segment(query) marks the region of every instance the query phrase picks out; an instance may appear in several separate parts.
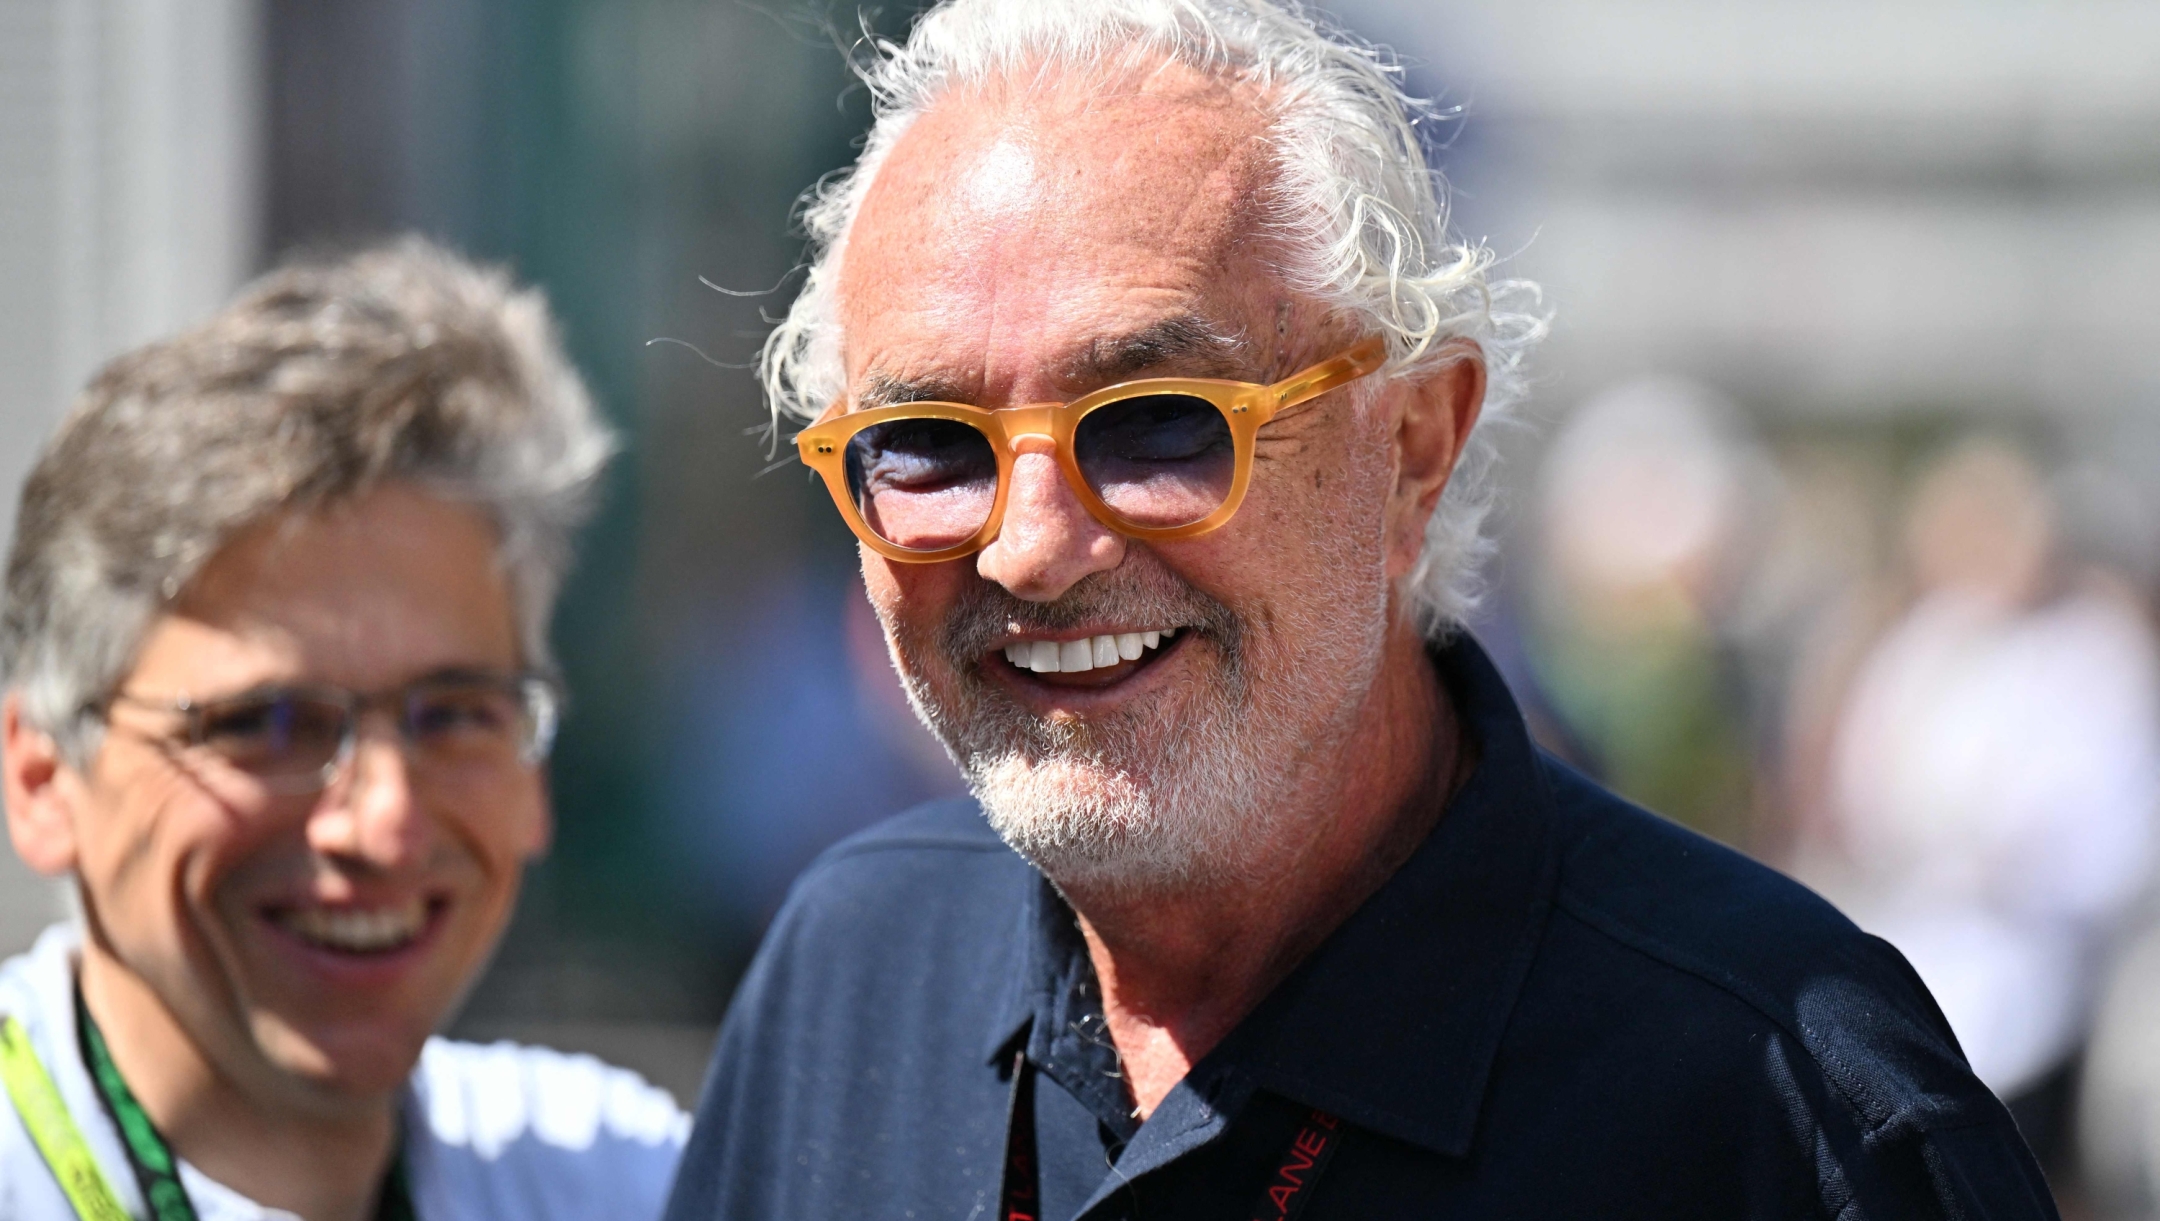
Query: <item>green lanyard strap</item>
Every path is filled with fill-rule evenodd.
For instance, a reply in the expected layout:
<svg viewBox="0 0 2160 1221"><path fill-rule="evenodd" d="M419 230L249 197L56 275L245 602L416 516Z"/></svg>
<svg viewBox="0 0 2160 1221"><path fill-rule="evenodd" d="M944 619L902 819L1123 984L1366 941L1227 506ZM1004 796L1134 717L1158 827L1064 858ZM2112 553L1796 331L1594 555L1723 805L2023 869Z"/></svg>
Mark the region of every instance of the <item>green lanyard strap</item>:
<svg viewBox="0 0 2160 1221"><path fill-rule="evenodd" d="M26 1029L11 1015L0 1019L0 1075L21 1120L81 1221L130 1221L68 1112L65 1103L30 1044Z"/></svg>
<svg viewBox="0 0 2160 1221"><path fill-rule="evenodd" d="M124 1149L150 1210L150 1221L198 1221L197 1214L178 1178L178 1164L167 1144L118 1071L103 1035L81 998L79 987L75 998L82 1054L102 1101L122 1136ZM417 1221L405 1171L401 1139L379 1195L375 1221ZM83 1221L93 1221L88 1213Z"/></svg>
<svg viewBox="0 0 2160 1221"><path fill-rule="evenodd" d="M101 1100L122 1137L123 1148L149 1210L149 1221L197 1221L197 1215L179 1179L177 1163L169 1148L117 1069L102 1033L77 994L78 1029L82 1056Z"/></svg>
<svg viewBox="0 0 2160 1221"><path fill-rule="evenodd" d="M65 1102L31 1046L25 1028L12 1016L0 1017L0 1076L25 1126L81 1221L131 1221L68 1111ZM75 998L81 1052L102 1103L121 1134L123 1148L150 1210L150 1221L197 1221L197 1214L178 1177L178 1164L168 1145L117 1070L104 1037L81 1000L79 989ZM409 1190L401 1140L379 1196L375 1221L418 1221Z"/></svg>

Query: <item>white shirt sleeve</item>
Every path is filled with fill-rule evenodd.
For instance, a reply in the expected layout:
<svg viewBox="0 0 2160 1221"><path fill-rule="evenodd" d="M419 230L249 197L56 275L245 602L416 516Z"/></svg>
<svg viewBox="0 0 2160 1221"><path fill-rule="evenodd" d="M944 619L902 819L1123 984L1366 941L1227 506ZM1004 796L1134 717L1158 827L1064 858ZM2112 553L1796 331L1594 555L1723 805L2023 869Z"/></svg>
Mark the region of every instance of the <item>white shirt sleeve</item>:
<svg viewBox="0 0 2160 1221"><path fill-rule="evenodd" d="M633 1073L588 1057L501 1042L486 1046L431 1039L414 1076L406 1113L408 1170L417 1212L428 1221L569 1221L593 1218L651 1221L661 1214L690 1123L671 1096Z"/></svg>

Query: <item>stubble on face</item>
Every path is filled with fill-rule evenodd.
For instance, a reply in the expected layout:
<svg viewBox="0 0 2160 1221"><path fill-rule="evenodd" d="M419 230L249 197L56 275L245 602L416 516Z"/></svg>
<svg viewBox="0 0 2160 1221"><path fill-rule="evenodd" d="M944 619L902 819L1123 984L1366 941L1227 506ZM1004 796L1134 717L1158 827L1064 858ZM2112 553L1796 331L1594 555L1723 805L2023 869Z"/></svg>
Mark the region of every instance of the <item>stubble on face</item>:
<svg viewBox="0 0 2160 1221"><path fill-rule="evenodd" d="M1212 858L1223 831L1221 809L1251 787L1241 760L1211 730L1249 705L1251 696L1244 624L1228 608L1158 567L1127 566L1085 579L1055 603L1025 602L988 580L971 582L944 622L926 633L905 621L886 620L895 660L912 704L952 754L999 834L1051 876L1079 884L1139 886L1185 880ZM1105 621L1179 626L1182 660L1195 679L1159 701L1132 701L1101 717L1033 713L1016 702L985 673L985 667L1004 663L995 644L1014 635L1045 635ZM1192 731L1178 756L1167 749L1182 719Z"/></svg>
<svg viewBox="0 0 2160 1221"><path fill-rule="evenodd" d="M1304 590L1239 611L1195 587L1152 556L1138 550L1116 569L1088 577L1053 603L1023 601L991 581L970 581L941 624L924 628L878 607L904 688L919 715L950 751L993 827L1013 847L1064 889L1133 895L1255 883L1293 829L1284 824L1312 760L1335 757L1359 706L1376 681L1384 647L1384 617L1359 603L1385 603L1385 578L1358 568L1359 530L1349 528L1309 559L1341 579L1330 598ZM1018 703L984 668L1006 664L996 645L1013 636L1047 635L1099 622L1179 624L1177 652L1154 663L1179 667L1178 681L1134 697L1104 714L1039 714Z"/></svg>

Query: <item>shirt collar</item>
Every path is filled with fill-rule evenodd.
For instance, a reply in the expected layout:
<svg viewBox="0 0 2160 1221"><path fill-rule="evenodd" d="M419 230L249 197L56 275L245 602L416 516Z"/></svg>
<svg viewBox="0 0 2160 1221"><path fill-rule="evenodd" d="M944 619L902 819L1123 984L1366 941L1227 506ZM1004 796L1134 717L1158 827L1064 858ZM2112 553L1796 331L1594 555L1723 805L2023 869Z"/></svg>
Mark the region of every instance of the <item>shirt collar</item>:
<svg viewBox="0 0 2160 1221"><path fill-rule="evenodd" d="M1446 1154L1466 1155L1497 1047L1521 990L1548 913L1555 882L1551 803L1533 745L1506 685L1478 643L1460 633L1432 654L1467 735L1478 745L1477 765L1432 832L1405 864L1193 1071L1195 1079L1234 1078L1336 1114L1360 1126ZM1006 1000L993 1024L987 1056L1007 1061L1032 1024L1031 1044L1053 1036L1075 1004L1072 947L1053 924L1072 917L1049 888L1031 877L1013 932L1022 942Z"/></svg>

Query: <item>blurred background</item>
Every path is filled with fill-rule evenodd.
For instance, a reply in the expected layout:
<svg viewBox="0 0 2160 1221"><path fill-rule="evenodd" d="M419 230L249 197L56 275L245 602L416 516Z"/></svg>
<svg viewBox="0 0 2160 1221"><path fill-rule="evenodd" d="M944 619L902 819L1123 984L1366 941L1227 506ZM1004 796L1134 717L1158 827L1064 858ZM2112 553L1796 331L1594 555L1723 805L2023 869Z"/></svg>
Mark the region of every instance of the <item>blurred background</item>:
<svg viewBox="0 0 2160 1221"><path fill-rule="evenodd" d="M2151 1216L2160 1197L2160 950L2150 884L2160 765L2153 613L2160 549L2160 5L2127 2L1746 0L1339 0L1332 12L1406 58L1413 85L1450 110L1430 131L1464 230L1502 251L1505 272L1543 283L1555 322L1530 405L1506 424L1505 549L1477 632L1502 659L1547 745L1627 794L1799 876L1906 951L2082 1216ZM419 229L546 287L602 404L630 440L556 628L576 700L553 770L561 831L460 1031L586 1048L637 1066L688 1099L737 974L793 873L831 840L958 781L905 709L856 586L851 539L800 467L771 464L749 361L802 251L789 212L802 187L848 160L868 113L839 52L864 26L897 35L914 10L780 0L0 0L0 525L44 436L97 362L201 318L243 280L283 258ZM0 950L23 946L63 899L0 853Z"/></svg>

